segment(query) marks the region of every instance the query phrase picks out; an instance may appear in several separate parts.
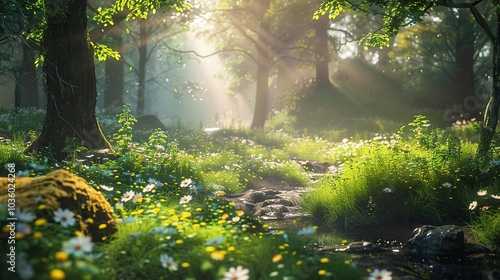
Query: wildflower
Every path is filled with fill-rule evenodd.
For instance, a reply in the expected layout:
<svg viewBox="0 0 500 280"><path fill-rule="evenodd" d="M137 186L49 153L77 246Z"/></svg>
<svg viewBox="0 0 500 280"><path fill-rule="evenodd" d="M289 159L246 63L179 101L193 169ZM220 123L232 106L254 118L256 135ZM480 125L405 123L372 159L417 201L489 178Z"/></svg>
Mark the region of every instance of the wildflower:
<svg viewBox="0 0 500 280"><path fill-rule="evenodd" d="M185 179L180 183L180 187L187 187L193 183L191 179Z"/></svg>
<svg viewBox="0 0 500 280"><path fill-rule="evenodd" d="M477 201L472 201L474 202L470 203L469 208L470 210L474 210L477 206L477 204L478 206Z"/></svg>
<svg viewBox="0 0 500 280"><path fill-rule="evenodd" d="M142 202L142 193L136 193L133 198L132 201L133 203Z"/></svg>
<svg viewBox="0 0 500 280"><path fill-rule="evenodd" d="M67 209L62 210L61 207L54 212L54 221L55 221L61 224L62 228L63 227L73 226L75 223L74 213L71 211Z"/></svg>
<svg viewBox="0 0 500 280"><path fill-rule="evenodd" d="M483 206L481 209L481 211L487 211L489 208L489 206Z"/></svg>
<svg viewBox="0 0 500 280"><path fill-rule="evenodd" d="M109 187L105 185L100 185L99 187L104 190L107 191L113 191L114 187Z"/></svg>
<svg viewBox="0 0 500 280"><path fill-rule="evenodd" d="M215 191L214 194L216 196L224 196L226 193L223 191Z"/></svg>
<svg viewBox="0 0 500 280"><path fill-rule="evenodd" d="M23 222L25 222L29 223L33 221L36 217L35 215L30 212L25 211L20 209L18 209L16 215L17 219Z"/></svg>
<svg viewBox="0 0 500 280"><path fill-rule="evenodd" d="M42 218L35 220L34 225L37 226L42 226L46 224L47 223L46 219Z"/></svg>
<svg viewBox="0 0 500 280"><path fill-rule="evenodd" d="M217 251L212 252L211 255L210 255L213 260L224 260L226 253L225 251L215 250Z"/></svg>
<svg viewBox="0 0 500 280"><path fill-rule="evenodd" d="M231 267L226 273L225 271L223 280L248 280L249 278L249 270L240 266L235 267L237 268Z"/></svg>
<svg viewBox="0 0 500 280"><path fill-rule="evenodd" d="M192 199L192 196L190 195L186 195L182 197L181 198L179 203L181 204L185 204L189 203Z"/></svg>
<svg viewBox="0 0 500 280"><path fill-rule="evenodd" d="M63 243L63 250L70 255L76 256L80 256L86 253L91 253L93 248L93 243L91 242L91 238L88 236L77 236Z"/></svg>
<svg viewBox="0 0 500 280"><path fill-rule="evenodd" d="M392 189L388 187L384 188L383 191L387 193L391 193L392 191Z"/></svg>
<svg viewBox="0 0 500 280"><path fill-rule="evenodd" d="M222 236L216 236L218 237L214 237L210 239L206 240L205 245L210 245L214 246L222 244L225 240L226 239Z"/></svg>
<svg viewBox="0 0 500 280"><path fill-rule="evenodd" d="M238 216L236 216L232 218L232 222L236 223L240 221L240 217Z"/></svg>
<svg viewBox="0 0 500 280"><path fill-rule="evenodd" d="M59 251L55 253L55 260L61 262L68 260L69 256L68 256L67 252L63 251Z"/></svg>
<svg viewBox="0 0 500 280"><path fill-rule="evenodd" d="M299 236L304 235L308 235L312 234L316 232L316 229L313 227L307 227L309 228L304 228L298 231L297 234Z"/></svg>
<svg viewBox="0 0 500 280"><path fill-rule="evenodd" d="M274 263L278 262L283 259L281 258L284 257L280 254L277 254L273 256L272 261Z"/></svg>
<svg viewBox="0 0 500 280"><path fill-rule="evenodd" d="M130 200L134 197L135 193L134 191L128 191L121 197L121 201L126 202Z"/></svg>
<svg viewBox="0 0 500 280"><path fill-rule="evenodd" d="M134 143L130 143L129 146L130 148L134 149L136 146L136 144Z"/></svg>
<svg viewBox="0 0 500 280"><path fill-rule="evenodd" d="M176 263L174 262L173 258L167 255L168 254L163 254L161 255L160 256L160 261L163 267L168 269L171 271L177 271L178 267Z"/></svg>
<svg viewBox="0 0 500 280"><path fill-rule="evenodd" d="M498 200L499 198L500 200L500 195L492 195L494 194L490 195L491 197Z"/></svg>
<svg viewBox="0 0 500 280"><path fill-rule="evenodd" d="M487 194L487 190L481 190L477 192L478 197L479 196L483 196Z"/></svg>
<svg viewBox="0 0 500 280"><path fill-rule="evenodd" d="M375 269L370 275L367 280L392 280L392 272L384 269L380 270L379 269Z"/></svg>
<svg viewBox="0 0 500 280"><path fill-rule="evenodd" d="M319 276L322 276L326 275L327 271L326 273L326 270L319 270L318 273Z"/></svg>
<svg viewBox="0 0 500 280"><path fill-rule="evenodd" d="M446 188L450 188L454 185L450 184L452 183L446 182L441 185Z"/></svg>
<svg viewBox="0 0 500 280"><path fill-rule="evenodd" d="M63 280L67 277L66 276L63 270L59 269L52 269L50 273L50 279L53 280Z"/></svg>
<svg viewBox="0 0 500 280"><path fill-rule="evenodd" d="M162 145L156 145L157 150L161 151L165 151L165 147Z"/></svg>

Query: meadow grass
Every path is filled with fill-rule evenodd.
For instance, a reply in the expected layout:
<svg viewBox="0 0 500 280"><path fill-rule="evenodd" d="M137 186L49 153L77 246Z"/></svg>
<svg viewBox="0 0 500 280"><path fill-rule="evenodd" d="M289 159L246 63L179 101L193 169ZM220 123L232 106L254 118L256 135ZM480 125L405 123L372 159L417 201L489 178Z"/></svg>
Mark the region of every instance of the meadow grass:
<svg viewBox="0 0 500 280"><path fill-rule="evenodd" d="M27 156L22 153L34 123L26 126L28 130L5 128L16 138L0 143L0 164L15 163L18 176L40 176L62 167L83 178L109 201L119 219L118 231L105 242L94 244L92 251L77 255L66 247L83 233L77 224L66 227L55 221L52 213L41 205L23 225L24 231L18 233L18 265L23 268L18 276L42 279L104 279L223 279L226 274L240 266L251 279L271 279L291 277L302 279L330 278L335 279L361 279L367 276L367 272L355 268L355 264L341 256L326 256L315 253L312 247L317 241L314 226L297 231L272 230L224 200L224 193L239 192L265 178L269 178L306 186L311 184L304 171L293 159L317 160L335 165L336 171L323 176L314 186L315 190L304 195L304 205L307 211L326 224L349 228L364 225L431 223L468 223L480 242L492 246L499 244L498 215L500 192L499 176L500 164L498 149L493 149L488 158L475 158L475 144L456 138L460 133L430 129L426 119L420 116L394 134L383 134L364 139L353 137L337 140L280 131L223 130L209 136L196 129L176 128L165 133L159 130L135 132L133 128L134 118L126 106L113 123L109 117L99 117L106 122L103 129L121 157L98 165L72 158L58 164L41 155ZM6 208L2 206L0 212L3 218L7 216ZM13 276L5 273L4 278Z"/></svg>

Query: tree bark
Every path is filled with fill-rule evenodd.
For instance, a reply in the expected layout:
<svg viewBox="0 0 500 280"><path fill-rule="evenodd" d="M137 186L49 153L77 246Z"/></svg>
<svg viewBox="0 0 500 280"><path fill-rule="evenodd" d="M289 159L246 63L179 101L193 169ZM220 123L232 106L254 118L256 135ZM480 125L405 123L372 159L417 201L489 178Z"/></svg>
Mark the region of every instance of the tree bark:
<svg viewBox="0 0 500 280"><path fill-rule="evenodd" d="M470 13L464 9L459 9L459 17L457 26L459 26L458 34L455 41L455 60L456 70L455 75L456 95L455 100L457 100L458 105L463 107L465 113L463 118L475 118L479 117L479 100L477 100L475 93L474 68L474 56L475 52L474 45L474 41L475 37L473 27L469 19Z"/></svg>
<svg viewBox="0 0 500 280"><path fill-rule="evenodd" d="M104 97L104 108L121 107L124 103L123 99L124 93L124 60L121 58L117 60L113 59L107 59L105 63L106 78L106 82L107 88ZM110 31L107 36L111 37L113 39L114 45L115 50L122 54L123 52L123 41L121 33L121 29L115 28Z"/></svg>
<svg viewBox="0 0 500 280"><path fill-rule="evenodd" d="M270 64L268 59L266 60L264 59L265 55L262 55L262 59L260 59L257 68L256 97L253 120L251 126L252 129L259 129L264 127L267 116L267 102L269 87L269 80Z"/></svg>
<svg viewBox="0 0 500 280"><path fill-rule="evenodd" d="M47 111L42 130L40 136L24 151L28 153L42 151L51 153L58 160L66 159L67 154L62 150L72 142L77 146L82 146L88 149L112 149L103 135L97 122L95 111L96 105L96 80L93 56L93 50L90 44L87 29L86 1L66 1L44 0L47 27L44 37L43 45L45 58L44 69L47 82Z"/></svg>
<svg viewBox="0 0 500 280"><path fill-rule="evenodd" d="M37 108L39 107L38 100L38 87L36 73L36 69L34 61L34 56L33 52L35 51L36 47L34 43L28 40L22 44L23 52L23 59L19 70L16 75L15 100L15 107L16 111L21 107L27 108L32 107Z"/></svg>
<svg viewBox="0 0 500 280"><path fill-rule="evenodd" d="M328 64L330 60L328 49L328 38L329 20L328 16L321 16L315 23L315 52L316 60L315 64L316 72L316 83L319 88L327 88L331 86Z"/></svg>
<svg viewBox="0 0 500 280"><path fill-rule="evenodd" d="M483 127L481 128L480 135L480 140L477 153L478 158L489 154L493 138L497 127L500 105L500 8L497 2L495 9L497 20L497 33L493 45L493 85L488 104L485 110Z"/></svg>
<svg viewBox="0 0 500 280"><path fill-rule="evenodd" d="M138 82L138 91L137 108L137 112L142 115L145 111L145 105L146 85L145 74L146 76L147 53L148 36L147 31L147 20L143 19L140 19L139 22L140 35L139 36L139 45L138 49L139 53Z"/></svg>

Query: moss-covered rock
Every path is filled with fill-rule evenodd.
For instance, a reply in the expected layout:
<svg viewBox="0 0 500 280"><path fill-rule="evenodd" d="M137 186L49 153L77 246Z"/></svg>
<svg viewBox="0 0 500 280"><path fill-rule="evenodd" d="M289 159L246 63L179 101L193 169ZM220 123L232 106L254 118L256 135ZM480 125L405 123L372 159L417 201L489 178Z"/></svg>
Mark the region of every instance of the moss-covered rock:
<svg viewBox="0 0 500 280"><path fill-rule="evenodd" d="M42 204L46 205L48 209L55 211L59 208L68 209L73 212L84 234L92 236L92 241L97 242L104 240L116 231L115 222L115 215L112 208L109 203L100 192L89 186L85 180L65 170L60 169L52 172L44 176L36 178L24 177L19 177L15 179L15 194L16 206L24 210L34 212L37 207ZM6 203L8 198L8 192L9 178L0 178L0 203Z"/></svg>

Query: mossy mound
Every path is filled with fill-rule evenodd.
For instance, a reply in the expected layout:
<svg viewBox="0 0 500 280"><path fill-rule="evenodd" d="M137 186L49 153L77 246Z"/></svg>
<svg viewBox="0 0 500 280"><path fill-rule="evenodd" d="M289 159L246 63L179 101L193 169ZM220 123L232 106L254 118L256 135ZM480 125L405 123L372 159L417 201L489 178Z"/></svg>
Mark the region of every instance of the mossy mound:
<svg viewBox="0 0 500 280"><path fill-rule="evenodd" d="M115 215L112 208L109 203L100 192L89 186L85 180L65 170L60 169L52 172L44 176L36 178L22 177L15 178L15 197L17 207L34 213L38 205L45 204L49 210L55 211L59 208L68 209L73 212L84 234L92 236L92 240L96 242L104 240L116 231L115 222ZM8 196L8 186L10 182L8 178L0 178L0 203L7 202Z"/></svg>

